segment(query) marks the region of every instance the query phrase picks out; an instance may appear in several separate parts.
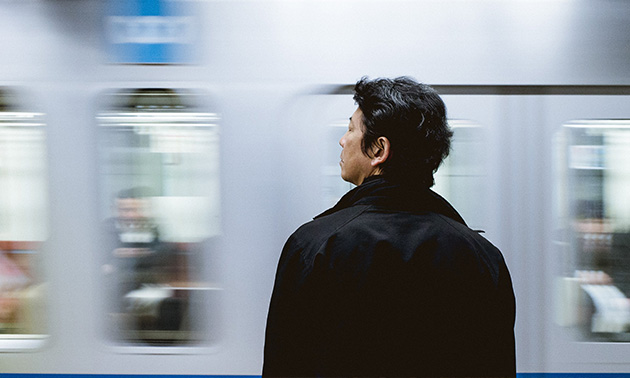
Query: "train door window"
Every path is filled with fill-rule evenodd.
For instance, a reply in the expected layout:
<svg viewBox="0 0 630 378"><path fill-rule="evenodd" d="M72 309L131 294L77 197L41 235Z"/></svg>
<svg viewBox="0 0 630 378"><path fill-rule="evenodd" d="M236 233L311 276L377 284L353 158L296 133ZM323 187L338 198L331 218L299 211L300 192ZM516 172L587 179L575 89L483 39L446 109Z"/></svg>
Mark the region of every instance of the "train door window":
<svg viewBox="0 0 630 378"><path fill-rule="evenodd" d="M460 119L453 119L448 121L454 134L451 143L451 151L434 176L435 185L432 189L448 199L451 204L460 212L468 224L474 228L482 228L486 220L485 213L485 206L482 200L486 182L485 171L485 148L483 148L483 128L474 121Z"/></svg>
<svg viewBox="0 0 630 378"><path fill-rule="evenodd" d="M31 349L40 347L46 340L45 313L45 302L46 283L41 271L40 252L48 235L48 215L46 137L45 127L42 114L22 111L19 105L18 93L2 87L0 93L0 351Z"/></svg>
<svg viewBox="0 0 630 378"><path fill-rule="evenodd" d="M560 180L557 186L562 190L558 193L561 205L558 210L559 221L564 231L561 236L564 248L562 290L559 318L560 323L574 330L578 340L630 342L630 267L630 174L630 120L588 120L571 122L564 125L559 142Z"/></svg>
<svg viewBox="0 0 630 378"><path fill-rule="evenodd" d="M450 128L454 131L451 152L435 174L435 185L432 189L447 198L473 228L483 225L485 220L485 207L482 200L486 178L484 177L485 159L483 144L483 128L474 121L460 119L448 120ZM322 166L323 186L323 192L322 196L325 206L329 207L333 205L346 193L355 186L345 181L340 177L339 158L340 151L339 140L348 128L348 120L341 118L330 123L325 133L325 145L328 151L325 155L325 161Z"/></svg>
<svg viewBox="0 0 630 378"><path fill-rule="evenodd" d="M129 89L107 94L104 99L105 110L98 114L101 206L104 242L100 263L107 289L105 305L107 337L117 345L155 348L195 346L203 345L214 338L212 310L219 284L214 270L217 256L216 245L220 234L219 153L219 114L205 111L200 103L205 97L190 91L166 89Z"/></svg>

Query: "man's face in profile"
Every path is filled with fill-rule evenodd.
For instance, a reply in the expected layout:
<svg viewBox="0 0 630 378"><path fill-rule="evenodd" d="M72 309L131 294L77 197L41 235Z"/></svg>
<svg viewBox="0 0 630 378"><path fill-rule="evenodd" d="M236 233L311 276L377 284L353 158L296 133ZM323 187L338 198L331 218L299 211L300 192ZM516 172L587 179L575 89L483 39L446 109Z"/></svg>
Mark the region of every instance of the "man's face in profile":
<svg viewBox="0 0 630 378"><path fill-rule="evenodd" d="M364 127L362 122L363 114L360 108L357 108L350 119L348 129L339 142L342 148L340 164L341 170L341 178L358 186L371 174L374 169L371 164L371 158L364 154L361 148L364 132Z"/></svg>

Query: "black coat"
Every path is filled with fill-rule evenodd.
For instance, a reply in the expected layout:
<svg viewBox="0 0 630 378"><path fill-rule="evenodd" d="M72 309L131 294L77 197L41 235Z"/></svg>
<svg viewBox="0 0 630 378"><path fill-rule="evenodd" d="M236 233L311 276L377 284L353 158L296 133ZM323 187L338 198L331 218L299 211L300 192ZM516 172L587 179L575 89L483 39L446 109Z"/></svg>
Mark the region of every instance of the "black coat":
<svg viewBox="0 0 630 378"><path fill-rule="evenodd" d="M515 376L515 343L514 338L515 302L510 275L501 252L477 232L469 229L448 202L429 189L414 190L390 183L383 176L374 176L345 195L336 206L299 228L287 241L281 255L268 314L262 376Z"/></svg>

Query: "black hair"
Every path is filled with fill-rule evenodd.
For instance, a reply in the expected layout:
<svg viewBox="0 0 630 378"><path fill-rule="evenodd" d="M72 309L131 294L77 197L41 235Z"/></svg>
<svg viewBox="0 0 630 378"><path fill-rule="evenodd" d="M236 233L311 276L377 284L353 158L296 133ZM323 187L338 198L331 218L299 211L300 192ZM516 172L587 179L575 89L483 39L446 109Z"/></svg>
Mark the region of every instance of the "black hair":
<svg viewBox="0 0 630 378"><path fill-rule="evenodd" d="M444 102L433 88L408 77L370 79L364 77L355 84L354 100L363 113L364 136L362 143L362 150L365 155L370 156L370 149L379 137L384 136L390 141L390 155L385 163L381 166L383 174L395 180L430 187L434 184L433 174L450 152L450 143L453 133L448 126Z"/></svg>

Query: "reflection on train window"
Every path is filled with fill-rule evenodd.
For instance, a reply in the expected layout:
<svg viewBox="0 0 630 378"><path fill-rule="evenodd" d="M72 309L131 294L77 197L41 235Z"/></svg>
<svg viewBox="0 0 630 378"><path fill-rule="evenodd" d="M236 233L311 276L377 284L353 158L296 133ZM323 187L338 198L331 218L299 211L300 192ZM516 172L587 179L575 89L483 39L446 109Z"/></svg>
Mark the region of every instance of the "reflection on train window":
<svg viewBox="0 0 630 378"><path fill-rule="evenodd" d="M101 204L104 226L105 248L101 267L106 281L107 299L106 304L108 336L118 343L140 346L169 346L198 345L213 338L207 325L217 320L208 318L205 307L213 302L213 293L219 288L212 270L217 253L216 246L220 232L219 145L218 114L201 111L198 103L202 97L191 92L166 89L138 89L121 91L105 96L107 109L98 115L99 133Z"/></svg>
<svg viewBox="0 0 630 378"><path fill-rule="evenodd" d="M630 156L630 120L612 120L608 121L576 121L564 125L560 139L558 154L561 172L558 183L559 204L558 209L559 221L562 231L558 236L559 245L563 247L564 272L559 284L558 322L574 331L579 339L595 341L630 341L630 266Z"/></svg>
<svg viewBox="0 0 630 378"><path fill-rule="evenodd" d="M451 144L451 151L434 176L435 180L435 185L432 189L446 198L453 205L466 221L470 227L484 229L486 219L485 212L486 207L483 200L483 194L487 192L485 185L487 181L485 174L486 165L483 133L484 129L478 123L468 120L453 119L448 121L449 125L454 132Z"/></svg>
<svg viewBox="0 0 630 378"><path fill-rule="evenodd" d="M15 105L15 93L6 89L0 89L0 350L16 350L36 348L42 344L46 337L44 304L46 285L40 270L39 253L48 233L48 205L47 190L46 137L42 114L20 111Z"/></svg>

